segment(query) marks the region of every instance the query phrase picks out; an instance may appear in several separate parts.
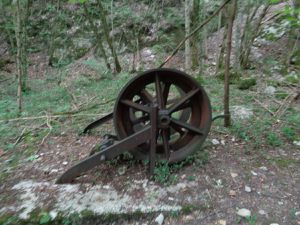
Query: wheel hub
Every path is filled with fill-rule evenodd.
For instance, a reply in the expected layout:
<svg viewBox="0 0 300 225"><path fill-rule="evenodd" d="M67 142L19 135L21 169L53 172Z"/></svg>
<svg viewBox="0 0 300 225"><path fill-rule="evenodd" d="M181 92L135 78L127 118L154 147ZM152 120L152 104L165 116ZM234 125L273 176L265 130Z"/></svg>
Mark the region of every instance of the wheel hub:
<svg viewBox="0 0 300 225"><path fill-rule="evenodd" d="M158 127L164 129L169 127L171 121L168 110L159 110L158 113Z"/></svg>

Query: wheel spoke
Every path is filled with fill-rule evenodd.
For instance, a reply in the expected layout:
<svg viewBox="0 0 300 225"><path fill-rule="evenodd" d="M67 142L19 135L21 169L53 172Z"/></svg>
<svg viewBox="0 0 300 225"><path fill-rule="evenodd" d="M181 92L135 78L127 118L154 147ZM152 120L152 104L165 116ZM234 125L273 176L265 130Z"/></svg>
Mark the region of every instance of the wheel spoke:
<svg viewBox="0 0 300 225"><path fill-rule="evenodd" d="M204 135L204 133L203 129L198 128L193 126L189 124L173 118L171 119L171 123L175 124L180 127L183 128L184 128L190 131L199 135Z"/></svg>
<svg viewBox="0 0 300 225"><path fill-rule="evenodd" d="M149 103L153 102L153 97L147 90L143 89L142 89L139 95L140 95L141 98L144 102Z"/></svg>
<svg viewBox="0 0 300 225"><path fill-rule="evenodd" d="M186 94L181 98L179 99L177 103L175 103L169 108L169 112L170 114L176 111L177 109L178 108L188 100L194 96L199 90L200 89L195 89L191 91Z"/></svg>
<svg viewBox="0 0 300 225"><path fill-rule="evenodd" d="M166 106L168 102L168 97L170 89L171 83L165 83L165 84L162 91L163 101L164 106Z"/></svg>
<svg viewBox="0 0 300 225"><path fill-rule="evenodd" d="M170 123L170 125L175 131L179 133L180 137L181 136L185 133L182 129L182 127L177 125L178 124L173 123Z"/></svg>
<svg viewBox="0 0 300 225"><path fill-rule="evenodd" d="M130 107L139 111L143 111L144 112L149 113L150 110L149 107L142 105L136 103L129 100L121 100L121 104L122 103Z"/></svg>
<svg viewBox="0 0 300 225"><path fill-rule="evenodd" d="M190 102L191 101L188 101L184 103L177 108L175 108L177 109L172 112L174 113L175 112L189 108L192 106Z"/></svg>
<svg viewBox="0 0 300 225"><path fill-rule="evenodd" d="M162 90L159 77L157 73L155 76L155 83L156 95L158 106L161 110L162 109L164 108L164 105L162 97Z"/></svg>
<svg viewBox="0 0 300 225"><path fill-rule="evenodd" d="M168 159L170 155L169 137L169 133L167 129L163 129L161 134L162 134L163 145L164 147L164 151L166 159Z"/></svg>

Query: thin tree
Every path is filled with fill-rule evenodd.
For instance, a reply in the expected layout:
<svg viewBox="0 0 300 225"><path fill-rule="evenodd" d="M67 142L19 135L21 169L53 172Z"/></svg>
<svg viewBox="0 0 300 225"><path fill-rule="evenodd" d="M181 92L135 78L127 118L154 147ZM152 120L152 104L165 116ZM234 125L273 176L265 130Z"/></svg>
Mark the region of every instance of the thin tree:
<svg viewBox="0 0 300 225"><path fill-rule="evenodd" d="M96 36L97 44L104 59L107 69L111 70L111 67L103 45L103 41L101 36L96 26L93 22L92 18L89 12L87 7L86 2L83 4L85 17L86 17L95 36Z"/></svg>
<svg viewBox="0 0 300 225"><path fill-rule="evenodd" d="M185 31L186 37L191 31L191 13L193 6L193 0L185 0ZM190 70L192 65L191 46L191 40L190 38L186 40L185 45L185 68L186 70Z"/></svg>
<svg viewBox="0 0 300 225"><path fill-rule="evenodd" d="M107 15L105 10L100 0L97 0L98 6L100 13L100 17L102 28L103 26L104 35L111 51L111 53L114 59L115 66L116 72L120 73L122 68L121 68L117 55L113 44L112 39L109 34L109 30L107 21L106 19Z"/></svg>
<svg viewBox="0 0 300 225"><path fill-rule="evenodd" d="M229 87L230 65L230 60L232 44L232 35L233 25L235 17L237 5L237 0L234 0L231 4L230 11L229 9L227 36L227 49L225 61L224 83L224 126L227 127L231 125L229 106L229 96L230 92Z"/></svg>
<svg viewBox="0 0 300 225"><path fill-rule="evenodd" d="M22 78L23 73L22 64L22 26L21 17L20 0L16 0L15 5L15 34L17 46L17 54L16 58L17 64L17 75L18 81L17 98L18 110L20 114L22 110Z"/></svg>

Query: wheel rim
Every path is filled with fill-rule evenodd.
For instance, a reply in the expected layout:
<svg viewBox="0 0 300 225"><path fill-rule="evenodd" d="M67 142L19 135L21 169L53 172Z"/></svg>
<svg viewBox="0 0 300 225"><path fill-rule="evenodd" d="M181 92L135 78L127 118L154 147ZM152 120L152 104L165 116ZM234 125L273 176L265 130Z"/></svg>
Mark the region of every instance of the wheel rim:
<svg viewBox="0 0 300 225"><path fill-rule="evenodd" d="M199 85L197 81L186 74L180 71L172 69L156 69L147 71L137 76L127 83L127 84L121 91L116 102L114 112L114 124L116 133L119 139L123 139L133 134L146 126L150 125L150 118L148 109L155 104L158 108L158 118L157 123L158 127L157 134L157 146L156 153L159 158L167 160L170 162L175 162L183 159L196 150L200 148L208 134L211 124L211 109L210 102L204 89ZM150 143L145 143L131 151L137 159L147 159L150 147Z"/></svg>

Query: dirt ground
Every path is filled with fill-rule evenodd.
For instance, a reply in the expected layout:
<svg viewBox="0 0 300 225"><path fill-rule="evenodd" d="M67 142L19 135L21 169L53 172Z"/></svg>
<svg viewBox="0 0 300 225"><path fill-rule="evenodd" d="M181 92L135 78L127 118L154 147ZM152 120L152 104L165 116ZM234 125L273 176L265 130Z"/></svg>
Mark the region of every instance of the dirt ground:
<svg viewBox="0 0 300 225"><path fill-rule="evenodd" d="M6 197L0 204L1 212L17 213L25 219L34 208L41 208L56 212L60 210L70 213L87 209L102 213L133 213L138 210L148 213L155 212L143 218L133 218L129 220L118 219L115 224L155 224L154 220L161 210L165 212L164 224L226 224L250 224L249 220L240 218L237 214L237 210L243 208L249 209L256 224L300 224L299 212L300 200L300 165L291 163L287 167L283 168L272 162L261 157L259 152L246 152L245 143L233 136L215 133L213 127L204 149L209 153L209 162L200 168L194 165L183 166L176 174L178 180L170 186L165 186L148 180L147 168L140 163L121 160L118 164L108 163L102 165L89 172L72 185L55 185L55 181L58 176L76 161L88 155L90 150L99 140L99 136L80 136L73 134L50 138L50 144L45 144L39 152L37 159L32 162L23 160L0 187L1 195ZM292 159L299 162L300 158L300 151L287 144L282 148L261 148L271 158ZM179 209L187 211L176 216L166 213ZM94 194L102 190L103 194L97 197L88 196L92 194L92 190L96 190ZM218 145L211 143L211 138L219 141ZM78 200L74 195L68 196L73 192L79 194ZM114 206L110 208L107 202L113 202ZM125 172L120 173L120 168L125 168ZM106 201L104 196L113 198ZM96 207L104 207L97 211ZM84 203L88 199L89 204ZM80 207L76 207L77 203Z"/></svg>

